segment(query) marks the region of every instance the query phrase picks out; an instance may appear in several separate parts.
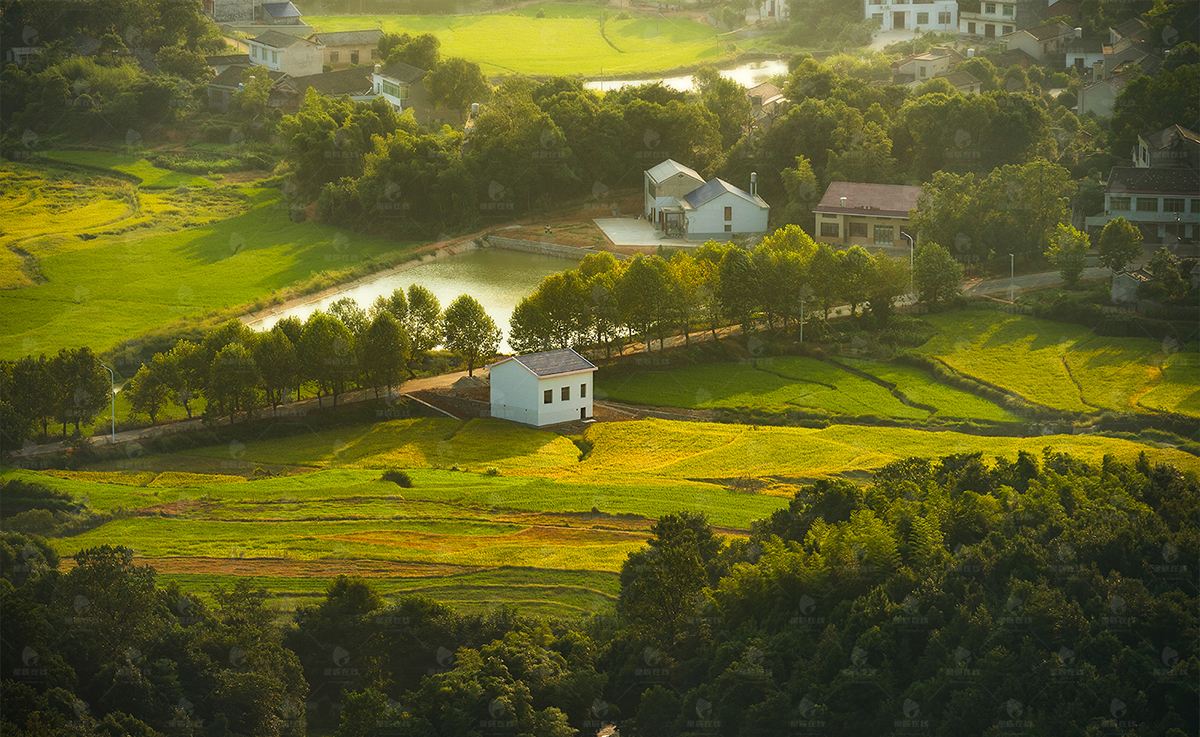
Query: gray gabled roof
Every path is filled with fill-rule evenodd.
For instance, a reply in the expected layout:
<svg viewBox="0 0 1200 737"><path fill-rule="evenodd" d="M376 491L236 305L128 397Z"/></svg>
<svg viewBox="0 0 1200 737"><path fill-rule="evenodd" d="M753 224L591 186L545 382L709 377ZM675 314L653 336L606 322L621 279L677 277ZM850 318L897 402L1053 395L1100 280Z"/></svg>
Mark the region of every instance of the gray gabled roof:
<svg viewBox="0 0 1200 737"><path fill-rule="evenodd" d="M296 18L301 17L301 13L292 2L283 2L263 3L261 6L264 13L274 18Z"/></svg>
<svg viewBox="0 0 1200 737"><path fill-rule="evenodd" d="M365 29L361 30L354 30L327 32L319 32L312 35L309 39L326 46L353 46L376 45L383 35L383 31L379 29Z"/></svg>
<svg viewBox="0 0 1200 737"><path fill-rule="evenodd" d="M316 45L312 41L290 34L272 30L267 30L251 40L251 41L274 48L287 48L294 45L304 43L302 44Z"/></svg>
<svg viewBox="0 0 1200 737"><path fill-rule="evenodd" d="M596 366L572 349L559 349L548 351L519 355L501 361L494 365L511 360L519 363L534 374L540 377L595 370Z"/></svg>
<svg viewBox="0 0 1200 737"><path fill-rule="evenodd" d="M761 207L770 207L761 197L751 195L743 190L719 178L715 178L684 196L684 200L692 209L697 208L723 194L733 194L745 200Z"/></svg>
<svg viewBox="0 0 1200 737"><path fill-rule="evenodd" d="M675 175L682 173L698 181L703 182L703 178L694 170L671 159L668 159L646 171L647 173L654 182L662 182Z"/></svg>
<svg viewBox="0 0 1200 737"><path fill-rule="evenodd" d="M425 77L426 71L404 62L397 61L382 65L380 72L381 75L398 81L402 83L414 83Z"/></svg>

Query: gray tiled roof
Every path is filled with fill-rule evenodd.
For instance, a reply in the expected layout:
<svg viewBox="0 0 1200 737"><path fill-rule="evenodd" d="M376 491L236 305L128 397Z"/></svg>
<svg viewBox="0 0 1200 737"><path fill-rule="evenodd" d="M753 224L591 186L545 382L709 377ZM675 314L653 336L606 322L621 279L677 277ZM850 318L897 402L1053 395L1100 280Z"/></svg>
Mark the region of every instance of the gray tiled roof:
<svg viewBox="0 0 1200 737"><path fill-rule="evenodd" d="M594 370L596 366L572 349L561 349L514 356L511 359L519 362L537 376L541 377L587 370Z"/></svg>
<svg viewBox="0 0 1200 737"><path fill-rule="evenodd" d="M272 30L267 30L251 40L264 45L275 48L286 48L300 43L312 45L317 45L312 42L300 37L286 33Z"/></svg>
<svg viewBox="0 0 1200 737"><path fill-rule="evenodd" d="M414 83L425 76L426 71L404 62L397 61L383 65L381 69L382 75L404 83Z"/></svg>
<svg viewBox="0 0 1200 737"><path fill-rule="evenodd" d="M1173 167L1151 168L1125 167L1113 167L1110 174L1107 192L1112 193L1120 193L1173 194L1194 197L1200 196L1200 173L1190 169Z"/></svg>
<svg viewBox="0 0 1200 737"><path fill-rule="evenodd" d="M830 184L820 202L814 211L832 213L869 214L897 217L907 217L910 211L916 208L921 191L920 186L833 181ZM841 197L847 198L843 207Z"/></svg>
<svg viewBox="0 0 1200 737"><path fill-rule="evenodd" d="M309 38L325 46L360 46L377 44L383 34L382 29L364 29L362 30L353 30L315 33Z"/></svg>

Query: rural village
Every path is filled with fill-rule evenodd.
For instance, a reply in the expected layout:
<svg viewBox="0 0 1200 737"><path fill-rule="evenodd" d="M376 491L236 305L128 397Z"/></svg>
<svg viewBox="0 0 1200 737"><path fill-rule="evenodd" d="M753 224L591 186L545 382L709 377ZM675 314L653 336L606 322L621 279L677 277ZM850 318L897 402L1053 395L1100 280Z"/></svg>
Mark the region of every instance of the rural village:
<svg viewBox="0 0 1200 737"><path fill-rule="evenodd" d="M1200 4L1184 0L0 0L0 734L58 737L687 737L1200 735Z"/></svg>

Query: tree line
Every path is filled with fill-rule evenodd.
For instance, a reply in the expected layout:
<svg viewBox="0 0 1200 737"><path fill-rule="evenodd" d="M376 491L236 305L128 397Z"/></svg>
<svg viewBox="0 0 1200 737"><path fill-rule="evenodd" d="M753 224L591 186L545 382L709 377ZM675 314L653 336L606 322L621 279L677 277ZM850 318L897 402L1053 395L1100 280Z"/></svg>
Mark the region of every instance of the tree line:
<svg viewBox="0 0 1200 737"><path fill-rule="evenodd" d="M787 506L753 525L748 538L724 538L694 511L665 515L651 526L647 545L629 554L621 569L615 613L587 619L561 620L521 616L508 608L467 615L417 594L385 600L365 581L338 577L319 600L283 617L248 579L214 589L209 603L162 580L124 548L82 550L65 570L44 539L0 531L0 650L5 707L0 717L3 733L82 737L154 737L183 734L267 737L300 737L310 729L342 737L478 737L501 734L558 737L595 734L609 723L632 737L736 737L795 734L861 735L918 732L938 737L969 734L1136 734L1184 737L1200 728L1195 686L1200 660L1194 639L1197 599L1191 562L1200 555L1193 523L1200 511L1200 481L1170 466L1105 459L1092 463L1049 450L993 460L977 454L894 461L863 484L829 478L802 486ZM40 492L23 487L20 497L35 504Z"/></svg>
<svg viewBox="0 0 1200 737"><path fill-rule="evenodd" d="M269 330L258 332L233 319L207 332L199 341L182 339L141 365L122 391L128 402L131 417L145 417L154 424L168 406L177 406L191 419L201 402L206 419L249 417L257 410L301 398L308 391L323 405L327 396L335 407L340 396L352 388L390 389L415 373L432 350L440 345L460 357L470 373L496 354L502 335L477 299L461 294L443 310L435 294L417 284L378 298L367 310L345 297L301 320L295 316L282 318ZM40 356L0 362L0 414L5 420L5 447L14 448L35 435L39 427L44 438L50 422L61 423L64 440L70 423L77 433L109 405L110 377L90 348L63 350L53 357Z"/></svg>
<svg viewBox="0 0 1200 737"><path fill-rule="evenodd" d="M677 251L667 256L642 254L624 262L606 253L587 255L577 268L545 277L535 290L518 304L511 318L509 341L516 351L536 351L567 347L595 347L610 356L632 341L641 341L647 350L671 337L682 336L686 344L695 329L712 331L738 324L746 334L758 328L789 330L811 317L828 318L833 308L848 305L853 319L868 315L878 327L888 324L898 300L915 284L919 300L933 306L943 305L957 296L963 271L945 249L931 242L917 251L913 275L907 262L855 246L840 251L816 242L798 226L788 225L767 236L750 251L729 243L707 242L693 252Z"/></svg>

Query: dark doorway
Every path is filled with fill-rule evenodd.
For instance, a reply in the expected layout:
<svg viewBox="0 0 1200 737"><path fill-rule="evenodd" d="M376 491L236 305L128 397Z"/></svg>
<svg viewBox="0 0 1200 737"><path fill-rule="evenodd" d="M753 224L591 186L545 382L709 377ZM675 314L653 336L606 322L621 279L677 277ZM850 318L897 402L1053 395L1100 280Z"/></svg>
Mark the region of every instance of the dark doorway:
<svg viewBox="0 0 1200 737"><path fill-rule="evenodd" d="M893 28L900 31L906 27L905 18L905 12L893 12Z"/></svg>
<svg viewBox="0 0 1200 737"><path fill-rule="evenodd" d="M580 419L582 420L586 420L587 418L586 412L586 408L581 408L580 411Z"/></svg>

